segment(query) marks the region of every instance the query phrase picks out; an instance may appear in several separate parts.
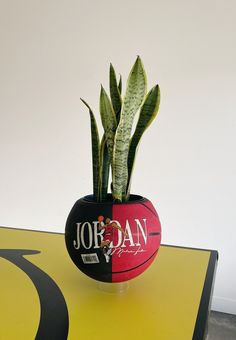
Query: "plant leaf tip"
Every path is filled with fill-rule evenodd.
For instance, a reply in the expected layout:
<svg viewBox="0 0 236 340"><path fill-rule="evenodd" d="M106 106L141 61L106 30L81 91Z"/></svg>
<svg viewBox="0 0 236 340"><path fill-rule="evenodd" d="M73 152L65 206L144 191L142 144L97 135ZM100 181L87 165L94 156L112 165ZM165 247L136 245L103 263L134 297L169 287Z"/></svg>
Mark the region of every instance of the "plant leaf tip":
<svg viewBox="0 0 236 340"><path fill-rule="evenodd" d="M87 107L88 105L84 99L80 97L80 99L83 103L83 105L84 103Z"/></svg>

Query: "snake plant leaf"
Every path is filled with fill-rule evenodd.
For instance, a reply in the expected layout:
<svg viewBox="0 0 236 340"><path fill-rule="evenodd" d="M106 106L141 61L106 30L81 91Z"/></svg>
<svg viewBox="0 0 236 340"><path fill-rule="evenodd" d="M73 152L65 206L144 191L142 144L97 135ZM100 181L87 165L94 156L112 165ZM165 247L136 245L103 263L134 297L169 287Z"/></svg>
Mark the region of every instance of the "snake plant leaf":
<svg viewBox="0 0 236 340"><path fill-rule="evenodd" d="M128 176L127 195L127 199L129 196L130 190L131 178L134 166L134 164L139 143L143 134L152 122L156 116L158 112L160 101L160 90L159 85L155 85L148 93L140 110L139 118L136 127L135 131L131 139L129 148L128 163Z"/></svg>
<svg viewBox="0 0 236 340"><path fill-rule="evenodd" d="M100 200L102 201L106 201L107 197L108 186L109 174L109 168L110 164L109 159L107 145L105 135L105 133L102 138L101 144L100 147Z"/></svg>
<svg viewBox="0 0 236 340"><path fill-rule="evenodd" d="M118 87L120 94L121 96L122 92L122 77L120 74L120 77Z"/></svg>
<svg viewBox="0 0 236 340"><path fill-rule="evenodd" d="M106 92L103 87L101 87L100 98L100 112L103 128L104 128L109 157L110 161L112 160L114 141L114 139L117 125L116 121L116 117L110 100Z"/></svg>
<svg viewBox="0 0 236 340"><path fill-rule="evenodd" d="M122 201L122 199L125 199L126 195L128 176L128 167L127 165L130 139L133 121L135 114L138 110L141 105L146 94L146 76L144 68L141 60L139 56L138 56L132 68L127 81L127 85L122 106L120 120L119 124L116 131L114 146L113 159L113 196L114 200Z"/></svg>
<svg viewBox="0 0 236 340"><path fill-rule="evenodd" d="M122 102L120 92L117 83L116 76L114 68L112 64L110 64L110 70L109 77L110 83L109 81L110 89L110 95L113 108L116 115L116 117L118 117L120 114ZM117 119L117 123L119 120Z"/></svg>
<svg viewBox="0 0 236 340"><path fill-rule="evenodd" d="M81 100L86 106L89 110L90 117L91 131L92 152L93 175L93 193L96 200L97 201L99 201L99 192L100 174L99 172L100 168L100 156L99 152L100 148L100 144L98 131L95 117L89 105L81 98Z"/></svg>

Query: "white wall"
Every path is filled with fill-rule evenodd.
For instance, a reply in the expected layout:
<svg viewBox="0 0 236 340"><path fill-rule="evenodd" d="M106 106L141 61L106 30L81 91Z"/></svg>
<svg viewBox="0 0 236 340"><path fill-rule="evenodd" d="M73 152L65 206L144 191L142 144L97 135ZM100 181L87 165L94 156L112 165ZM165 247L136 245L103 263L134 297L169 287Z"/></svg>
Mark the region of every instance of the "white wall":
<svg viewBox="0 0 236 340"><path fill-rule="evenodd" d="M67 214L76 199L91 192L92 183L89 120L87 112L80 102L79 97L85 98L97 112L101 81L107 88L109 61L126 77L138 53L142 57L146 68L150 87L158 81L161 87L162 99L159 116L144 138L140 148L133 181L133 192L148 196L157 208L163 224L163 242L173 244L215 249L220 253L213 303L213 309L236 313L236 279L235 268L236 208L235 114L236 110L235 91L236 56L235 41L236 23L235 19L236 3L232 0L223 1L211 0L120 1L38 0L0 0L0 159L0 225L63 232Z"/></svg>

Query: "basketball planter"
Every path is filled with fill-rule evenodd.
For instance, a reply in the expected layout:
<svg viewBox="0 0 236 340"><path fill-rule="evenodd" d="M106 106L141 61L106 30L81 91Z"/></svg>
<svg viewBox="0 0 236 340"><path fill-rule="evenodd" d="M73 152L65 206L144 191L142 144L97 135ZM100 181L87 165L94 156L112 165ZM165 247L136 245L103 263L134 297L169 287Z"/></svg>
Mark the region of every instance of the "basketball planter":
<svg viewBox="0 0 236 340"><path fill-rule="evenodd" d="M123 100L121 95L122 87L121 77L118 84L114 68L110 64L110 99L102 86L100 96L100 112L104 133L100 142L95 116L89 106L83 99L83 102L89 110L91 126L93 173L93 195L86 196L78 200L73 207L66 222L65 239L68 252L75 265L84 273L95 280L106 282L120 282L129 280L142 273L153 261L157 254L161 239L161 227L157 212L149 200L140 196L130 194L131 181L138 145L143 134L155 117L158 111L160 99L159 85L154 86L147 94L146 87L146 76L140 57L137 57L129 75ZM136 112L140 113L132 136L132 127ZM111 173L111 193L108 193L110 171Z"/></svg>
<svg viewBox="0 0 236 340"><path fill-rule="evenodd" d="M107 282L119 282L131 279L142 273L152 262L156 256L160 245L161 235L161 225L157 214L151 202L145 198L139 196L131 195L129 203L117 203L109 202L103 203L95 202L92 196L87 196L77 201L71 211L67 220L65 237L67 249L75 265L84 273L90 277L97 280Z"/></svg>

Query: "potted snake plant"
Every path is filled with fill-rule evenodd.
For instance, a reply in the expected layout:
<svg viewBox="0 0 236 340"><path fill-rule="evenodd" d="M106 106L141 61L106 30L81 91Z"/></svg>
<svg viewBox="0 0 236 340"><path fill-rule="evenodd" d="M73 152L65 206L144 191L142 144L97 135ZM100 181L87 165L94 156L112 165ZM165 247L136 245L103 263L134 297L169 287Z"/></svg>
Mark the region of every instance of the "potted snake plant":
<svg viewBox="0 0 236 340"><path fill-rule="evenodd" d="M147 83L145 70L140 57L138 56L129 74L124 95L122 95L122 77L118 82L114 68L110 63L109 78L110 96L101 86L100 99L100 114L104 132L100 140L95 116L89 105L82 99L90 115L93 174L93 194L82 197L75 203L67 219L65 233L65 239L68 252L75 265L84 273L95 280L106 282L122 282L133 278L142 273L152 262L157 254L161 239L161 227L158 215L150 200L142 196L131 194L131 181L138 147L142 136L157 114L160 102L160 93L159 84L153 87L147 93ZM132 135L135 114L139 115Z"/></svg>

